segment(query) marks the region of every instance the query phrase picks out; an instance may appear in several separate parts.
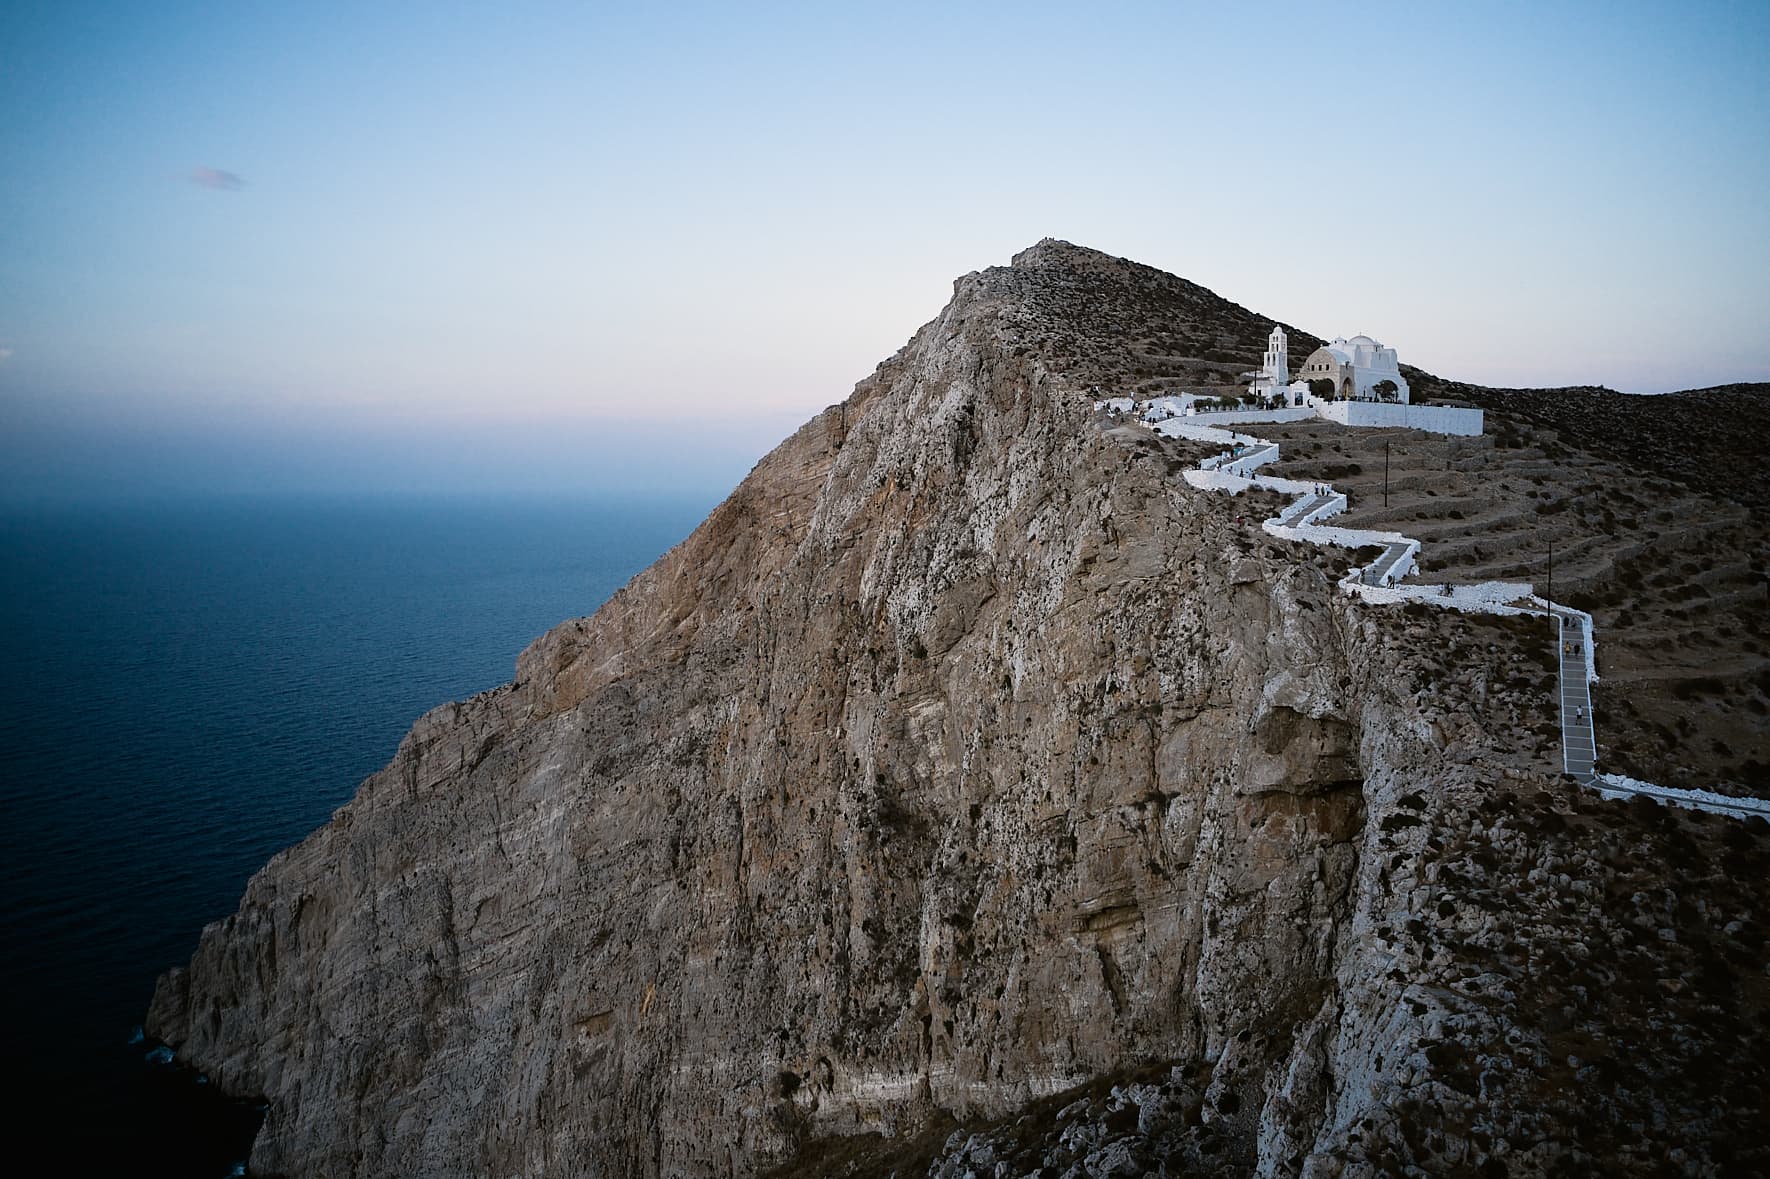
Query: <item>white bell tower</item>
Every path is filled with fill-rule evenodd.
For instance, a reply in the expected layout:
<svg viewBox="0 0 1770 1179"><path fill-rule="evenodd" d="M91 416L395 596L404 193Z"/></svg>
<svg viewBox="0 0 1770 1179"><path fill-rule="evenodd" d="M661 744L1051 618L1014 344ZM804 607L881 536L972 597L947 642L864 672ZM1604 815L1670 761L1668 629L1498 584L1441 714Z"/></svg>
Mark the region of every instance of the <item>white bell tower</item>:
<svg viewBox="0 0 1770 1179"><path fill-rule="evenodd" d="M1289 384L1287 339L1282 327L1275 326L1270 336L1262 365L1261 377L1255 384L1268 389L1277 389Z"/></svg>

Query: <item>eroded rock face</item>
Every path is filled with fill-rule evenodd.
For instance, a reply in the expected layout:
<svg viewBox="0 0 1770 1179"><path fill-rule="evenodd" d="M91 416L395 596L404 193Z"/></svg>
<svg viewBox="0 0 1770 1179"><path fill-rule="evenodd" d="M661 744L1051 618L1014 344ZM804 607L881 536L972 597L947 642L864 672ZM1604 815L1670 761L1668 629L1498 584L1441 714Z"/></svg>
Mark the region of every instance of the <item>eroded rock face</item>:
<svg viewBox="0 0 1770 1179"><path fill-rule="evenodd" d="M959 279L952 304L870 378L779 447L699 529L591 617L559 626L521 654L514 684L428 714L349 806L254 877L237 913L207 929L192 964L161 980L149 1027L227 1089L269 1101L252 1171L272 1175L728 1175L791 1163L812 1140L998 1116L1139 1061L1185 1061L1188 1107L1209 1110L1223 1167L1286 1173L1317 1150L1337 1150L1397 1089L1395 1062L1430 1072L1419 1045L1444 1003L1403 1004L1395 939L1421 900L1391 882L1426 855L1426 834L1390 822L1418 792L1543 783L1546 759L1490 741L1486 717L1446 708L1391 671L1420 638L1336 597L1324 573L1257 531L1261 510L1187 489L1163 443L1094 415L1078 300L1121 281L1159 309L1165 275L1048 242L1003 267ZM1515 643L1503 633L1481 657L1503 661Z"/></svg>

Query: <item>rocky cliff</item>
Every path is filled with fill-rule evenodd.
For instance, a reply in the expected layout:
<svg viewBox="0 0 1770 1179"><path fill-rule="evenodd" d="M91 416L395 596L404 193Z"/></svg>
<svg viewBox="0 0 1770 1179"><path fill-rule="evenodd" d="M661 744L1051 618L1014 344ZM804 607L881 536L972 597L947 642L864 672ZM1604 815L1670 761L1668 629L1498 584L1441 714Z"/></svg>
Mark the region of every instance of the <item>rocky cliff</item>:
<svg viewBox="0 0 1770 1179"><path fill-rule="evenodd" d="M1263 506L1195 493L1178 478L1180 447L1095 415L1090 390L1126 379L1116 339L1159 340L1200 322L1256 355L1270 324L1170 275L1048 241L959 282L949 307L853 392L772 452L696 532L589 618L562 624L521 654L514 684L429 713L349 805L254 877L236 914L208 928L190 965L161 979L149 1027L226 1088L269 1103L250 1166L261 1175L713 1175L863 1171L888 1158L924 1170L963 1122L1009 1173L1135 1173L1158 1166L1269 1174L1578 1168L1595 1158L1705 1168L1726 1157L1765 1160L1761 1129L1765 840L1740 824L1580 800L1553 778L1545 639L1520 623L1375 611L1336 597L1324 556L1297 553L1258 531ZM1657 858L1677 855L1695 875L1672 889Z"/></svg>

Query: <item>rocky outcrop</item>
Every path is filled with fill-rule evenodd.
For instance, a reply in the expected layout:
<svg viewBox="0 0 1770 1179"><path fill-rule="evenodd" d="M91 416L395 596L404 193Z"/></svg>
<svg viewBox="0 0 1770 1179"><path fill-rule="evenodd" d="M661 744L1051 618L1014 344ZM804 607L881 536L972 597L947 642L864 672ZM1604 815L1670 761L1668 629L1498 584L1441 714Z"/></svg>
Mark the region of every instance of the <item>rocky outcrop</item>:
<svg viewBox="0 0 1770 1179"><path fill-rule="evenodd" d="M347 807L252 878L238 912L206 930L191 964L161 979L149 1027L228 1090L268 1102L251 1169L264 1175L728 1175L781 1167L812 1173L835 1140L879 1144L943 1121L985 1122L1139 1064L1175 1069L1176 1118L1210 1126L1212 1164L1228 1171L1351 1173L1383 1163L1497 1157L1462 1120L1430 1139L1395 1128L1403 1100L1427 1110L1464 1075L1433 1046L1509 1035L1505 1001L1420 983L1487 925L1474 903L1451 899L1443 873L1468 807L1551 791L1552 730L1523 670L1540 663L1542 642L1506 622L1383 615L1336 596L1328 570L1258 531L1265 512L1194 491L1175 477L1183 450L1094 414L1088 390L1111 377L1102 329L1156 335L1167 307L1198 315L1200 287L1050 241L957 284L951 305L853 392L781 445L695 533L590 617L557 627L521 655L514 684L428 714ZM1416 672L1449 643L1482 703ZM1227 317L1256 347L1265 325Z"/></svg>

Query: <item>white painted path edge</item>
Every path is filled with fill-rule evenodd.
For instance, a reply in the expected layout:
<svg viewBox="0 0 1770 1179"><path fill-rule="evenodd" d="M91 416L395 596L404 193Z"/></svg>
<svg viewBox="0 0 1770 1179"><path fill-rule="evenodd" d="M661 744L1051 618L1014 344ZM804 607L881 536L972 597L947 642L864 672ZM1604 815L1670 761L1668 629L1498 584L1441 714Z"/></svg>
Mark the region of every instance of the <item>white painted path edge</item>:
<svg viewBox="0 0 1770 1179"><path fill-rule="evenodd" d="M1143 423L1159 433L1223 447L1223 451L1183 474L1191 486L1234 494L1255 487L1297 497L1277 516L1263 521L1262 528L1276 538L1350 548L1378 547L1379 555L1338 582L1341 590L1376 605L1421 602L1475 613L1553 615L1559 636L1558 694L1565 774L1610 799L1639 796L1692 809L1741 818L1770 816L1770 800L1732 797L1709 791L1666 788L1623 776L1598 773L1589 684L1597 681L1593 620L1588 613L1540 598L1529 584L1493 581L1464 585L1394 584L1414 572L1420 541L1392 532L1332 527L1316 523L1347 510L1347 495L1330 486L1255 474L1258 468L1279 459L1279 444L1226 428L1170 417ZM1118 398L1096 404L1125 413L1134 407L1131 399Z"/></svg>

